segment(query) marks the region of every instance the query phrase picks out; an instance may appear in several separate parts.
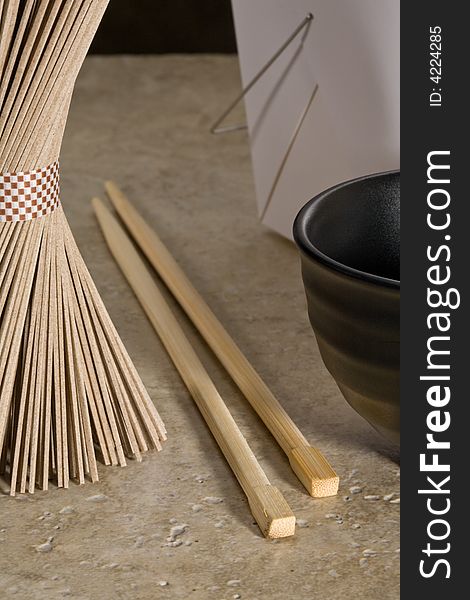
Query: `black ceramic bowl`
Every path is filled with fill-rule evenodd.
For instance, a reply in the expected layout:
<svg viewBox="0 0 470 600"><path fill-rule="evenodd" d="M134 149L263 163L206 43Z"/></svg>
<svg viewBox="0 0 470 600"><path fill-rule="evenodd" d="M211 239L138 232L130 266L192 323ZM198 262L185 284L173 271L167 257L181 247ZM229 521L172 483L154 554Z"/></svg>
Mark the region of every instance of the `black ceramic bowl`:
<svg viewBox="0 0 470 600"><path fill-rule="evenodd" d="M400 172L389 172L364 177L340 184L315 197L301 209L294 223L294 238L301 252L302 274L307 298L309 318L324 362L349 404L395 445L399 446L399 340L400 322L399 313L400 291Z"/></svg>

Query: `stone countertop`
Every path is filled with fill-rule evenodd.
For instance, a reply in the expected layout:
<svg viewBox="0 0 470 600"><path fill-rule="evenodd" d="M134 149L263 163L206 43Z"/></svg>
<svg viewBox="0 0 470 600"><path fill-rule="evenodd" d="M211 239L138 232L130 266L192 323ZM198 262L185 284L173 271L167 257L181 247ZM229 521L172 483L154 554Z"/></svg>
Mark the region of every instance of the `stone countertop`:
<svg viewBox="0 0 470 600"><path fill-rule="evenodd" d="M169 437L162 453L147 455L142 463L131 463L125 469L101 467L99 483L11 498L0 493L0 586L2 598L106 600L200 599L205 600L303 600L359 598L363 600L395 600L399 598L399 468L376 433L347 405L322 363L307 318L297 253L293 244L267 231L257 220L248 142L245 132L211 137L208 126L240 89L237 59L232 56L174 56L148 57L94 57L87 60L77 83L62 153L62 193L64 206L78 243L112 317L168 429ZM321 448L341 476L339 496L320 500L310 499L290 469L283 453L165 290L172 306L272 483L280 489L298 517L297 533L292 539L265 541L250 513L245 496L218 449L196 407L106 247L92 213L90 197L103 194L102 180L115 178L154 227L200 291L310 441ZM175 544L169 544L170 529L185 525Z"/></svg>

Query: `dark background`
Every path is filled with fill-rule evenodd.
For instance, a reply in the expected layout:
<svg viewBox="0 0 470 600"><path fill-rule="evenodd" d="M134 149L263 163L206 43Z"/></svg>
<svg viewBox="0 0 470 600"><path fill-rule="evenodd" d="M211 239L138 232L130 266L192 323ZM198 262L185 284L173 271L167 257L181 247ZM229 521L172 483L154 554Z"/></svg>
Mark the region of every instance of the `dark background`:
<svg viewBox="0 0 470 600"><path fill-rule="evenodd" d="M230 0L111 0L91 49L91 53L100 54L125 53L130 54L187 53L236 53L236 45Z"/></svg>

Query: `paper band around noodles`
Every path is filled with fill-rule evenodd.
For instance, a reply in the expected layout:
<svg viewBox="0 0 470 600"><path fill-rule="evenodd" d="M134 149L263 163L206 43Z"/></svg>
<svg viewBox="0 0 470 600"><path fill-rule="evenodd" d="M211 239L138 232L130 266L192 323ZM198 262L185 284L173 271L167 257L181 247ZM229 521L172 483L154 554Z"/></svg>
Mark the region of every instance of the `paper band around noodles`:
<svg viewBox="0 0 470 600"><path fill-rule="evenodd" d="M32 220L50 214L60 205L59 162L57 161L46 167L29 172L9 173L0 174L0 222L15 222Z"/></svg>

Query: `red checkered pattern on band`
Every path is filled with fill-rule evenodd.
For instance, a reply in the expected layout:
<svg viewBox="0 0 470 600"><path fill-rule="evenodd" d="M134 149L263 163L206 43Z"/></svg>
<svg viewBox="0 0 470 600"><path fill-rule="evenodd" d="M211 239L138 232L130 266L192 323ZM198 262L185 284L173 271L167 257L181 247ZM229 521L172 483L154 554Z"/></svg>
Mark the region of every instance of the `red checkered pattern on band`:
<svg viewBox="0 0 470 600"><path fill-rule="evenodd" d="M44 216L52 212L60 203L59 168L59 162L57 161L46 167L28 172L0 174L0 222L26 221Z"/></svg>

